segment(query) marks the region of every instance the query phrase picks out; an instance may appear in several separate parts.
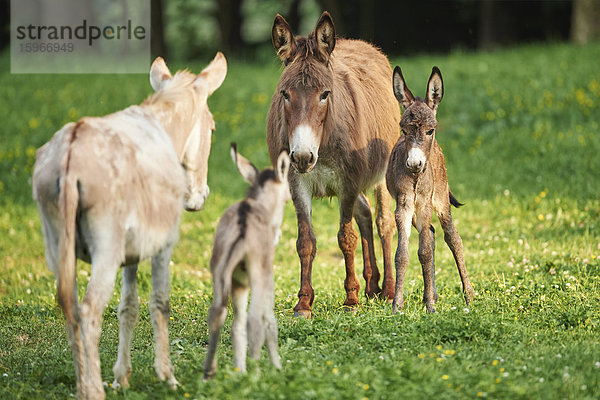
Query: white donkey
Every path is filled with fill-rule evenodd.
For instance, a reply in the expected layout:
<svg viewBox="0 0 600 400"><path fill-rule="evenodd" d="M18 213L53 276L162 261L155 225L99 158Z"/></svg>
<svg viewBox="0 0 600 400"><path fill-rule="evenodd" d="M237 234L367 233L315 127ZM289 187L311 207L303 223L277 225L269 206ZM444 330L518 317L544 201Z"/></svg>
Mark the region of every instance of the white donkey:
<svg viewBox="0 0 600 400"><path fill-rule="evenodd" d="M120 330L118 358L114 367L115 385L127 387L131 369L131 340L139 309L136 284L137 263L151 256L153 290L151 295L150 312L155 335L156 349L155 369L160 380L167 380L171 387L178 385L170 359L167 324L169 320L169 265L172 249L178 238L178 224L183 206L188 210L201 210L208 192L206 181L208 159L214 122L206 100L222 83L227 73L227 63L222 53L218 53L213 61L198 75L182 70L173 76L160 56L153 63L150 72L150 83L156 92L141 104L103 117L88 117L66 125L46 144L38 150L33 179L33 194L41 216L48 266L55 273L58 283L58 300L66 317L68 337L73 354L77 383L77 398L105 398L100 371L98 348L103 311L113 291L114 283L119 267L124 266L121 301L118 309ZM78 303L76 277L76 257L92 263L90 282L82 304Z"/></svg>
<svg viewBox="0 0 600 400"><path fill-rule="evenodd" d="M245 199L229 207L222 217L217 228L210 265L213 278L214 299L208 313L209 345L204 367L204 380L212 378L218 366L215 355L222 327L226 317L228 297L232 297L234 316L232 328L232 337L235 365L243 373L246 369L246 349L249 343L250 356L257 359L265 339L270 361L278 368L282 368L277 349L277 323L273 312L274 302L273 260L275 247L279 239L285 203L290 199L288 180L288 173L290 161L288 154L284 150L278 157L276 169L268 168L260 172L246 159L238 153L232 143L231 155L240 173L251 185ZM250 288L252 292L248 315L246 310Z"/></svg>

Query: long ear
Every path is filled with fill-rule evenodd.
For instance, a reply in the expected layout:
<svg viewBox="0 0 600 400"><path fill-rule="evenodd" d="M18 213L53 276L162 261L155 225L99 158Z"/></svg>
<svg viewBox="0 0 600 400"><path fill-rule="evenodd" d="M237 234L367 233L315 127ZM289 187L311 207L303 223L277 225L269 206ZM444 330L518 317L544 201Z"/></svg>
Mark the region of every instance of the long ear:
<svg viewBox="0 0 600 400"><path fill-rule="evenodd" d="M400 67L396 66L393 72L393 89L395 97L405 110L407 108L414 102L414 97L412 93L408 88L405 83Z"/></svg>
<svg viewBox="0 0 600 400"><path fill-rule="evenodd" d="M276 174L279 181L283 182L287 180L288 172L289 171L290 159L288 154L286 150L283 150L278 157L277 164Z"/></svg>
<svg viewBox="0 0 600 400"><path fill-rule="evenodd" d="M170 80L172 76L163 58L158 56L154 61L151 66L150 73L150 83L152 87L157 92L162 86L165 81Z"/></svg>
<svg viewBox="0 0 600 400"><path fill-rule="evenodd" d="M441 101L443 97L443 82L441 73L437 66L434 66L430 77L428 83L427 87L426 102L429 107L435 112L437 111L437 106Z"/></svg>
<svg viewBox="0 0 600 400"><path fill-rule="evenodd" d="M294 36L288 23L280 14L277 14L272 28L272 42L277 54L282 61L287 65L295 51L296 47Z"/></svg>
<svg viewBox="0 0 600 400"><path fill-rule="evenodd" d="M328 60L330 55L334 49L336 41L335 36L335 28L331 16L326 10L321 16L316 26L315 31L315 36L317 43L317 47L322 58L326 63Z"/></svg>
<svg viewBox="0 0 600 400"><path fill-rule="evenodd" d="M214 91L220 87L224 80L226 76L227 72L227 62L225 57L223 53L218 52L214 58L210 63L199 75L203 82L207 85L208 91L208 95L211 95Z"/></svg>
<svg viewBox="0 0 600 400"><path fill-rule="evenodd" d="M259 173L258 169L251 163L247 159L237 152L236 143L231 143L231 147L230 152L231 156L239 171L246 181L250 183L254 183Z"/></svg>

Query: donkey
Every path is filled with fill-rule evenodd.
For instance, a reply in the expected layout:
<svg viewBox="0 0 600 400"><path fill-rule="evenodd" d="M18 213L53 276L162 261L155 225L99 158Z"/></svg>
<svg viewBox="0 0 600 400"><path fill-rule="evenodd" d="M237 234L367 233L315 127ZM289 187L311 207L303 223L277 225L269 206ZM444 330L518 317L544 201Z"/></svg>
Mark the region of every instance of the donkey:
<svg viewBox="0 0 600 400"><path fill-rule="evenodd" d="M282 149L289 150L292 168L289 175L290 189L297 216L298 226L297 250L301 266L301 283L294 315L311 318L314 298L312 283L312 265L316 252L316 240L311 220L311 199L338 196L340 217L338 236L338 243L344 257L346 272L345 282L346 298L344 304L348 310L359 304L360 284L355 272L354 258L358 237L353 225L353 217L359 226L363 251L365 290L367 298L380 294L391 301L394 293L391 253L393 230L393 219L389 206L391 199L384 182L385 173L390 152L398 137L397 127L400 120L400 113L391 88L385 83L392 72L388 59L377 49L368 43L358 40L336 39L334 25L329 13L323 12L313 32L306 37L295 37L284 18L277 14L272 31L272 40L277 53L285 66L272 100L267 121L267 144L273 165ZM377 226L383 249L384 271L382 290L379 285L380 274L376 263L370 202L364 193L373 186L377 203Z"/></svg>
<svg viewBox="0 0 600 400"><path fill-rule="evenodd" d="M213 280L214 299L208 314L208 323L210 334L208 351L204 366L204 380L211 379L218 368L215 355L222 327L226 318L228 297L232 298L234 317L232 328L232 337L235 366L243 373L246 369L246 348L249 342L250 356L258 360L260 354L260 350L265 340L271 362L276 368L281 368L280 358L277 350L277 323L273 312L274 302L273 259L275 247L278 242L285 204L290 198L288 181L289 157L285 151L281 152L277 160L275 169L268 168L260 172L250 162L237 152L235 143L232 143L231 155L240 173L251 185L244 200L233 205L226 210L218 225L210 263ZM252 291L249 314L246 310L250 288Z"/></svg>
<svg viewBox="0 0 600 400"><path fill-rule="evenodd" d="M431 224L432 212L435 211L443 229L445 241L453 253L462 282L465 299L467 306L476 294L468 277L464 261L462 240L452 220L451 205L458 207L462 205L455 198L449 188L444 156L435 138L437 123L436 116L437 108L443 97L443 82L440 70L434 66L428 82L425 100L414 96L406 85L400 68L396 66L393 73L393 88L395 96L404 110L400 125L403 134L392 150L386 176L387 187L397 204L395 216L398 233L398 245L395 258L396 272L396 284L393 305L393 312L403 308L404 304L403 290L406 270L409 259L408 241L412 223L419 232L419 244L418 257L421 264L424 283L424 293L423 300L429 313L435 312L435 304L438 298L435 284L434 252L435 248L435 230Z"/></svg>
<svg viewBox="0 0 600 400"><path fill-rule="evenodd" d="M222 53L217 53L213 61L198 75L182 70L173 76L160 56L153 63L150 72L150 83L156 92L142 103L103 117L85 117L76 123L69 123L56 133L51 140L38 150L33 177L33 194L41 216L48 266L55 274L58 284L58 299L66 318L68 335L74 359L78 398L101 399L105 397L100 371L98 348L103 311L112 293L118 269L123 265L122 293L118 311L120 327L118 357L114 367L115 385L127 387L131 371L131 349L132 332L138 317L138 301L136 283L137 263L151 256L153 290L151 295L150 312L155 335L156 349L155 369L160 380L167 380L172 388L178 384L170 361L167 325L170 317L169 298L169 263L172 250L178 236L178 223L183 206L188 210L200 210L208 193L206 182L207 166L214 122L206 100L222 83L227 73L227 63ZM82 304L78 303L76 277L76 258L92 263L91 278Z"/></svg>

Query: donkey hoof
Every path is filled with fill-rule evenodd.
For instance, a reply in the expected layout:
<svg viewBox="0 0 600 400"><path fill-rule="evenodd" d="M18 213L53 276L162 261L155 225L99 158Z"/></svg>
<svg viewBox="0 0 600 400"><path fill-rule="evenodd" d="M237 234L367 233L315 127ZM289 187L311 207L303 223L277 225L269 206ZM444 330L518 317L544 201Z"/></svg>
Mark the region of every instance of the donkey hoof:
<svg viewBox="0 0 600 400"><path fill-rule="evenodd" d="M111 385L110 385L113 390L118 390L122 388L126 389L130 386L129 385L127 381L125 381L122 383L120 383L116 378Z"/></svg>
<svg viewBox="0 0 600 400"><path fill-rule="evenodd" d="M312 314L311 310L294 310L294 318L312 319Z"/></svg>
<svg viewBox="0 0 600 400"><path fill-rule="evenodd" d="M473 288L471 287L467 289L464 294L466 303L467 307L474 298L475 296L475 292Z"/></svg>
<svg viewBox="0 0 600 400"><path fill-rule="evenodd" d="M368 299L372 299L381 295L382 290L377 285L373 288L371 288L367 290L365 290L365 295Z"/></svg>
<svg viewBox="0 0 600 400"><path fill-rule="evenodd" d="M179 385L180 387L180 384L174 376L171 376L168 381L168 385L171 390L176 390Z"/></svg>
<svg viewBox="0 0 600 400"><path fill-rule="evenodd" d="M428 314L432 314L437 312L435 308L436 307L432 305L428 305L426 306L427 312Z"/></svg>

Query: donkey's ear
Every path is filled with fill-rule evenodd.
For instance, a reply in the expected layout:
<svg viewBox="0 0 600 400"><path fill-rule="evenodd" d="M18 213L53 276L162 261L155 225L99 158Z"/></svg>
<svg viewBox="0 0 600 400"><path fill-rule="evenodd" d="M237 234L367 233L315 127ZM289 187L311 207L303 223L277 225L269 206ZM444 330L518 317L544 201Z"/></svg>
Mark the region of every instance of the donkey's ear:
<svg viewBox="0 0 600 400"><path fill-rule="evenodd" d="M277 167L276 172L277 178L281 183L287 180L290 162L290 159L287 151L283 150L278 157L277 163Z"/></svg>
<svg viewBox="0 0 600 400"><path fill-rule="evenodd" d="M400 67L396 66L393 72L393 88L394 94L396 98L405 110L414 102L414 97L412 93L408 88L405 83Z"/></svg>
<svg viewBox="0 0 600 400"><path fill-rule="evenodd" d="M231 143L231 147L230 152L232 158L238 169L238 170L245 180L251 184L253 184L258 176L259 172L257 168L251 163L247 159L237 152L236 143Z"/></svg>
<svg viewBox="0 0 600 400"><path fill-rule="evenodd" d="M163 58L158 56L154 61L151 66L150 73L150 83L153 89L156 91L160 90L164 82L170 80L172 76Z"/></svg>
<svg viewBox="0 0 600 400"><path fill-rule="evenodd" d="M317 47L321 56L326 63L329 59L330 55L334 49L336 41L335 36L335 28L331 16L326 10L321 16L316 26L315 31L315 36L317 43Z"/></svg>
<svg viewBox="0 0 600 400"><path fill-rule="evenodd" d="M277 14L272 28L272 42L279 58L287 65L295 51L296 47L294 36L288 23L280 14Z"/></svg>
<svg viewBox="0 0 600 400"><path fill-rule="evenodd" d="M434 66L430 77L428 83L427 87L426 102L429 107L435 112L436 112L438 104L441 102L443 95L443 82L441 73L437 66Z"/></svg>
<svg viewBox="0 0 600 400"><path fill-rule="evenodd" d="M225 57L223 53L218 52L214 58L207 67L206 66L199 75L200 80L205 84L208 90L208 95L211 95L214 91L220 87L224 80L226 76L227 72L227 62Z"/></svg>

